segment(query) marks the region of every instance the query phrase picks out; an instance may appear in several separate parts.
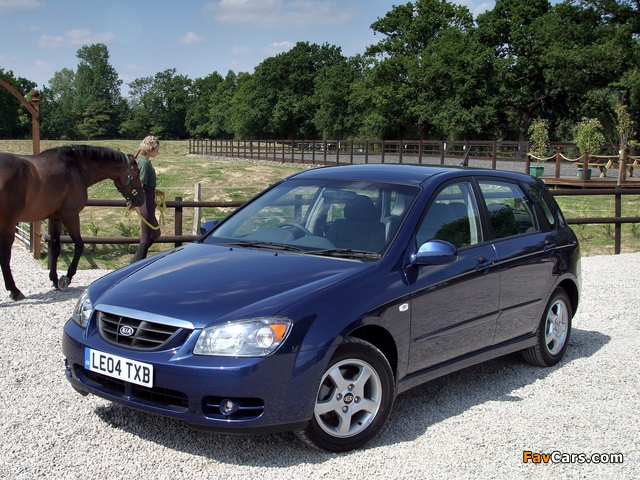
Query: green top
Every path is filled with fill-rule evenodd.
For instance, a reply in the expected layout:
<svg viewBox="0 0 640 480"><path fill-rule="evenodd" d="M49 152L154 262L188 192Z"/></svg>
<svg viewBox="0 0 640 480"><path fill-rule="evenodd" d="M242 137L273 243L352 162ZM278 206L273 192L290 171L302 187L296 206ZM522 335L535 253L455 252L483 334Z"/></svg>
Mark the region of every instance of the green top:
<svg viewBox="0 0 640 480"><path fill-rule="evenodd" d="M150 159L142 155L139 155L136 161L138 166L141 181L145 189L149 189L154 190L156 187L156 173L154 168L151 163Z"/></svg>

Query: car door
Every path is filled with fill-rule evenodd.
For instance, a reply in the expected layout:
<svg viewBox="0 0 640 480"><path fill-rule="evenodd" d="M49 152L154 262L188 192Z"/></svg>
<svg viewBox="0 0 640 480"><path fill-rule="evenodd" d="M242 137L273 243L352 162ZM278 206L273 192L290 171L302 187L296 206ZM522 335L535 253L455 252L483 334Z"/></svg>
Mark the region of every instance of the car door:
<svg viewBox="0 0 640 480"><path fill-rule="evenodd" d="M409 356L409 373L414 373L491 345L493 341L498 310L499 274L496 254L492 244L484 241L477 204L470 181L464 180L448 184L440 189L429 204L416 232L417 245L432 239L450 241L458 250L458 257L454 262L444 265L430 265L413 267L416 271L412 282L411 317L411 335L412 339Z"/></svg>
<svg viewBox="0 0 640 480"><path fill-rule="evenodd" d="M493 179L479 179L478 184L488 213L501 276L500 313L497 323L495 340L496 344L530 333L535 330L552 284L555 261L550 248L553 242L549 242L550 233L541 229L541 219L537 218L534 203L526 194L518 183Z"/></svg>

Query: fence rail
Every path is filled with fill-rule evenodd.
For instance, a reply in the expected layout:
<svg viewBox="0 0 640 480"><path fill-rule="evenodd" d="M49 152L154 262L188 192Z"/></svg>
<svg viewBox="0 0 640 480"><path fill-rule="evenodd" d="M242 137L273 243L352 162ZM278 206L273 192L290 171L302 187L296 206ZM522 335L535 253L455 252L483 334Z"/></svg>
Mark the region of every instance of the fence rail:
<svg viewBox="0 0 640 480"><path fill-rule="evenodd" d="M189 154L229 157L234 157L296 163L305 163L326 165L333 164L402 163L435 164L444 164L446 160L462 160L469 151L469 160L485 160L493 163L493 169L498 161L526 161L529 144L525 142L503 141L480 141L466 142L456 141L398 140L394 141L388 140L367 141L353 140L235 140L189 139ZM570 149L573 144L557 144Z"/></svg>
<svg viewBox="0 0 640 480"><path fill-rule="evenodd" d="M495 169L499 162L518 162L529 163L530 142L506 141L454 141L432 140L272 140L235 140L189 139L189 154L211 156L232 157L295 163L327 165L381 163L443 164L447 161L456 163L467 157L469 161L481 161ZM550 146L551 150L559 152L566 156L580 157L576 144L564 142L553 142ZM618 154L613 146L603 146L602 152L608 154Z"/></svg>
<svg viewBox="0 0 640 480"><path fill-rule="evenodd" d="M597 224L614 224L614 253L618 255L621 251L622 235L621 224L640 223L640 217L622 217L622 196L627 195L640 195L640 188L623 188L617 187L604 189L557 189L550 192L555 196L614 196L614 217L598 217L568 218L566 222L572 225ZM183 233L184 208L221 207L228 207L235 208L243 204L243 201L225 202L195 201L185 201L180 197L176 197L174 201L166 201L167 209L174 209L174 230L173 235L162 235L156 243L173 243L175 247L194 240L199 236L197 235ZM88 244L133 244L139 242L139 237L108 237L84 236L83 241ZM102 207L126 207L124 200L103 200L93 199L87 201L87 206ZM27 231L23 238L31 237L38 242L45 242L49 240L48 234L39 232L30 236ZM61 243L72 243L69 236L61 236ZM32 249L35 257L39 258L39 248L35 256L36 249Z"/></svg>

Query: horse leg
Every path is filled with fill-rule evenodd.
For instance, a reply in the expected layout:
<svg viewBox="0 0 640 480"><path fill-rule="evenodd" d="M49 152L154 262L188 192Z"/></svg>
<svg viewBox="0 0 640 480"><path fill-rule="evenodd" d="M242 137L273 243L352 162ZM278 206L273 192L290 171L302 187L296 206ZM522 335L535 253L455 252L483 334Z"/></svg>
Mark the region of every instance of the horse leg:
<svg viewBox="0 0 640 480"><path fill-rule="evenodd" d="M67 275L60 278L59 283L59 288L63 290L67 288L73 277L77 271L78 264L84 250L84 243L81 238L79 214L75 216L70 216L64 219L64 224L74 244L74 255L71 263L67 271Z"/></svg>
<svg viewBox="0 0 640 480"><path fill-rule="evenodd" d="M0 264L6 288L10 293L10 298L15 301L20 300L25 298L21 291L16 286L10 267L10 262L13 244L15 236L15 230L13 226L10 228L3 229L0 232Z"/></svg>
<svg viewBox="0 0 640 480"><path fill-rule="evenodd" d="M60 238L61 232L61 221L59 217L53 217L49 219L49 234L50 238L48 243L49 247L48 259L49 277L53 284L55 289L58 289L57 261L61 252Z"/></svg>

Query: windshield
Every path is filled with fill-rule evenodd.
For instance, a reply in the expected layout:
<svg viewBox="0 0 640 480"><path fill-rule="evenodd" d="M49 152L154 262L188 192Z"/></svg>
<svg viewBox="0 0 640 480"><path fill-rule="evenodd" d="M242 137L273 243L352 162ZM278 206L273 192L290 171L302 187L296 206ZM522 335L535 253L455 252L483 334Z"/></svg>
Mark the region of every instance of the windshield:
<svg viewBox="0 0 640 480"><path fill-rule="evenodd" d="M228 218L204 239L204 243L229 244L254 248L272 248L293 250L320 255L347 256L369 259L379 258L389 247L420 190L416 187L386 183L325 180L308 180L294 179L279 184L248 204Z"/></svg>

